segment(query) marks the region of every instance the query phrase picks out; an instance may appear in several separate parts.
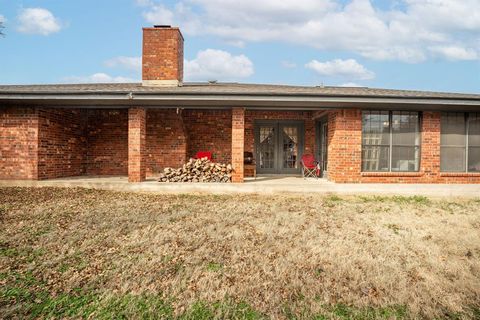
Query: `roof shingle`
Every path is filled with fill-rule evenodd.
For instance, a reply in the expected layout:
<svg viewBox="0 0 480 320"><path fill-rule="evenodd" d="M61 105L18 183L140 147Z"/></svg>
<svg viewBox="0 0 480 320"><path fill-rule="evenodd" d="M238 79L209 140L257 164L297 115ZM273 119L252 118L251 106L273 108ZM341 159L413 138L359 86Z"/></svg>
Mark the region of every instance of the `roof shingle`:
<svg viewBox="0 0 480 320"><path fill-rule="evenodd" d="M319 96L374 97L419 98L450 99L457 99L480 100L480 94L436 92L409 90L401 90L383 89L362 87L300 86L260 84L222 83L185 83L181 86L177 87L150 87L142 86L141 83L109 83L107 84L62 84L40 85L4 85L0 86L0 100L2 95L11 94L44 94L46 95L55 94L125 94L131 93L138 94L174 94L187 95L191 94L202 95L261 95L284 96Z"/></svg>

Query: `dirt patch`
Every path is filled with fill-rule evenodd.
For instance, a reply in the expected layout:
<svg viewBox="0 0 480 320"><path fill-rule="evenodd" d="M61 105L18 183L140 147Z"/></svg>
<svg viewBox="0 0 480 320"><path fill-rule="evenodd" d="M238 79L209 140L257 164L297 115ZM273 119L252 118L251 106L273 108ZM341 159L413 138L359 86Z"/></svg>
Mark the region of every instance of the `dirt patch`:
<svg viewBox="0 0 480 320"><path fill-rule="evenodd" d="M267 196L253 195L214 196L137 194L81 189L37 188L0 188L0 274L0 285L13 285L16 275L28 275L40 282L49 295L56 296L80 289L106 296L159 294L172 303L173 314L181 314L200 301L210 303L227 300L245 303L262 314L274 318L285 318L292 314L299 317L325 313L333 307L343 305L356 308L380 308L388 306L405 306L408 317L440 317L456 314L472 318L480 300L480 202L476 200L433 200L422 197L356 197L284 195ZM12 300L0 303L0 311L12 310Z"/></svg>

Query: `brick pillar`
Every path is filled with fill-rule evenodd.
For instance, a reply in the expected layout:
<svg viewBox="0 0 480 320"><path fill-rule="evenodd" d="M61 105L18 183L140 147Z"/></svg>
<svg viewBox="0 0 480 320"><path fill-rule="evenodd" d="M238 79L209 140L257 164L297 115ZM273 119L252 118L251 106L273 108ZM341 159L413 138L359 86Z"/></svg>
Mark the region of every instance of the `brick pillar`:
<svg viewBox="0 0 480 320"><path fill-rule="evenodd" d="M232 177L232 182L236 183L240 183L244 182L244 150L245 116L245 112L244 108L233 108L232 113L232 164L234 171Z"/></svg>
<svg viewBox="0 0 480 320"><path fill-rule="evenodd" d="M129 182L140 182L146 180L146 109L142 108L138 108L130 108L128 112L128 178Z"/></svg>
<svg viewBox="0 0 480 320"><path fill-rule="evenodd" d="M438 177L440 173L440 134L441 112L423 112L422 124L421 135L422 133L421 144L421 166L420 171L424 171L424 178L430 182L434 182Z"/></svg>
<svg viewBox="0 0 480 320"><path fill-rule="evenodd" d="M361 111L356 109L330 111L328 118L328 176L331 181L344 183L353 182L360 182L361 178L361 154L362 122Z"/></svg>
<svg viewBox="0 0 480 320"><path fill-rule="evenodd" d="M25 180L39 180L38 170L39 162L39 117L38 110L34 108L28 108L6 107L0 106L0 179L5 179L14 180L18 179Z"/></svg>

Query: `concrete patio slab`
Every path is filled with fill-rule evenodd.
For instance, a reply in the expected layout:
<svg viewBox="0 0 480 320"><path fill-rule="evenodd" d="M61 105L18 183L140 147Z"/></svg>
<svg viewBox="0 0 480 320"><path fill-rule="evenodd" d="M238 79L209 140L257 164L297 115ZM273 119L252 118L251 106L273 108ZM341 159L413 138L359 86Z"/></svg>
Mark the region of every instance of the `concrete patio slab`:
<svg viewBox="0 0 480 320"><path fill-rule="evenodd" d="M0 187L77 187L107 190L142 192L169 193L206 193L217 194L240 193L260 193L264 194L281 193L307 193L353 195L420 195L434 197L459 197L480 198L480 184L337 184L321 179L304 179L300 177L278 177L266 176L255 179L247 178L244 184L220 183L160 183L153 179L138 183L128 183L128 178L123 176L109 177L84 176L38 181L14 180L0 180Z"/></svg>

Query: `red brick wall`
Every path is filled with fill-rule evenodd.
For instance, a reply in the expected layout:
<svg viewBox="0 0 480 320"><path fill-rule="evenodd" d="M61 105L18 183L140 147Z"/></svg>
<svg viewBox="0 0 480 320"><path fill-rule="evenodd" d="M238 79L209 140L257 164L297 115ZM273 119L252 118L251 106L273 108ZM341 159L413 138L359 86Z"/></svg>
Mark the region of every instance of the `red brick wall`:
<svg viewBox="0 0 480 320"><path fill-rule="evenodd" d="M316 154L315 151L316 146L315 141L315 122L312 116L312 112L284 111L281 112L277 111L259 111L247 110L245 116L245 151L254 152L254 120L303 120L304 122L305 135L304 148L304 154Z"/></svg>
<svg viewBox="0 0 480 320"><path fill-rule="evenodd" d="M128 178L129 182L140 182L145 180L146 176L146 109L140 107L128 108Z"/></svg>
<svg viewBox="0 0 480 320"><path fill-rule="evenodd" d="M39 179L50 179L62 177L77 176L82 175L86 173L86 154L87 140L85 135L86 123L86 114L85 110L77 109L62 109L38 109L39 121L38 171Z"/></svg>
<svg viewBox="0 0 480 320"><path fill-rule="evenodd" d="M38 178L38 167L37 163L38 155L38 112L33 108L0 108L0 179L27 179L32 180Z"/></svg>
<svg viewBox="0 0 480 320"><path fill-rule="evenodd" d="M128 175L128 109L103 109L93 110L14 108L1 108L0 113L0 179L39 179L78 175ZM422 112L422 126L421 167L418 173L361 173L361 110L336 110L328 113L329 128L328 139L329 165L328 169L329 179L336 182L371 183L480 183L480 173L440 173L440 112ZM174 110L152 110L147 110L145 156L146 169L151 175L167 166L179 167L185 158L193 156L198 150L211 150L217 162L231 162L232 138L232 112L228 110L183 110L181 115ZM305 152L314 153L315 143L315 130L311 112L279 112L246 110L245 115L244 149L252 152L254 148L253 124L255 119L303 120L305 124Z"/></svg>
<svg viewBox="0 0 480 320"><path fill-rule="evenodd" d="M114 109L99 109L97 110L88 110L87 141L87 162L86 175L128 175L128 110L124 109L112 110Z"/></svg>
<svg viewBox="0 0 480 320"><path fill-rule="evenodd" d="M149 109L147 112L147 141L146 145L147 165L147 175L155 175L160 172L166 167L172 167L176 168L180 167L185 163L187 156L187 135L184 124L182 112L178 112L174 109Z"/></svg>
<svg viewBox="0 0 480 320"><path fill-rule="evenodd" d="M217 162L226 163L231 163L231 146L232 124L232 114L231 110L184 110L183 113L184 124L188 135L188 149L187 158L193 157L199 151L209 151L213 152L213 160Z"/></svg>
<svg viewBox="0 0 480 320"><path fill-rule="evenodd" d="M174 80L183 81L183 54L184 40L178 28L143 28L143 46L142 77L143 80Z"/></svg>
<svg viewBox="0 0 480 320"><path fill-rule="evenodd" d="M328 175L329 179L338 182L359 182L361 165L361 112L358 110L337 110L329 113L328 118Z"/></svg>
<svg viewBox="0 0 480 320"><path fill-rule="evenodd" d="M329 112L328 176L330 180L341 183L465 183L480 183L480 173L440 173L440 112L423 112L421 128L421 160L419 172L399 173L389 173L361 172L361 110L339 110Z"/></svg>

